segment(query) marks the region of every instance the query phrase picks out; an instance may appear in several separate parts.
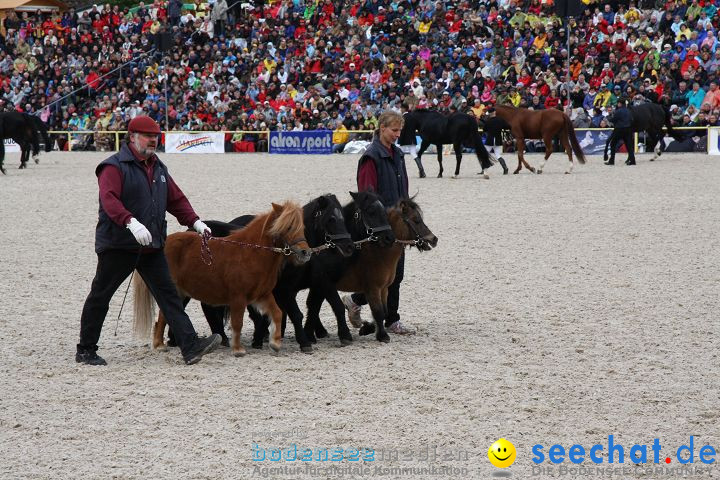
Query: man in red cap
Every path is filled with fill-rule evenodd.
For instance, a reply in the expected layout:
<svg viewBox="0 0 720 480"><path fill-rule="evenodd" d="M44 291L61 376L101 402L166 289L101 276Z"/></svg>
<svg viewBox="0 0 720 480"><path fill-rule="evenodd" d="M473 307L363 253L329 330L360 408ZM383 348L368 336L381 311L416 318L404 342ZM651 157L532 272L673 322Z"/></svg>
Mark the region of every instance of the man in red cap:
<svg viewBox="0 0 720 480"><path fill-rule="evenodd" d="M96 354L102 327L112 296L133 270L137 269L153 295L173 332L186 364L197 363L203 355L215 349L222 339L217 333L206 338L198 338L170 276L163 248L167 234L165 216L166 211L175 216L182 225L191 226L200 234L211 231L199 218L186 197L171 177L166 166L155 154L161 127L148 116L136 116L128 125L128 139L123 143L119 152L100 163L96 169L99 186L99 220L96 227L95 248L98 258L96 273L82 311L79 343L77 347L76 362L91 365L106 365L106 361Z"/></svg>

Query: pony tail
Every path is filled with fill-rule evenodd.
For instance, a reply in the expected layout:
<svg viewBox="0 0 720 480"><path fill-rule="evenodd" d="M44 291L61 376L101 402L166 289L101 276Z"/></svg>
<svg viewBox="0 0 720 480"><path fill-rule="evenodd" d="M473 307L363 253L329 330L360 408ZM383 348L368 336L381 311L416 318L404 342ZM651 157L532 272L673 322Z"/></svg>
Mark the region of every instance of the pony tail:
<svg viewBox="0 0 720 480"><path fill-rule="evenodd" d="M151 334L152 320L155 315L155 304L149 289L144 281L136 270L133 280L134 306L133 311L134 315L133 326L133 332L136 338L143 339L150 338Z"/></svg>

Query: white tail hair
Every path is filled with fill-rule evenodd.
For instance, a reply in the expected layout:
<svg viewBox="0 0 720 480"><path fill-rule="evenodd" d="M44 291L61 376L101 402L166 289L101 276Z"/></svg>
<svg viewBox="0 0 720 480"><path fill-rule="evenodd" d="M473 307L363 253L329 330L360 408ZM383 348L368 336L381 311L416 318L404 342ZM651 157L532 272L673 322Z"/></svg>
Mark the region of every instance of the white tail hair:
<svg viewBox="0 0 720 480"><path fill-rule="evenodd" d="M134 311L133 329L134 335L138 338L143 339L147 339L151 337L152 329L152 323L155 316L155 302L147 285L136 270L133 280L134 304L133 313Z"/></svg>

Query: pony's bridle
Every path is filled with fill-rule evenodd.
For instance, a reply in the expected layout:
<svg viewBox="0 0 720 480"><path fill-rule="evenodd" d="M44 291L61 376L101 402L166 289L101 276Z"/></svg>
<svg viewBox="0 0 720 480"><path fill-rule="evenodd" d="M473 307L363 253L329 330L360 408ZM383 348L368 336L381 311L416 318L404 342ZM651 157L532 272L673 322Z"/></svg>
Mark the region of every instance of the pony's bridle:
<svg viewBox="0 0 720 480"><path fill-rule="evenodd" d="M354 218L356 222L361 219L366 230L368 237L354 242L355 248L360 249L363 243L372 242L376 242L380 239L375 234L386 231L391 230L391 226L388 224L383 225L374 227L368 225L365 218L362 214L361 210L357 208L354 214ZM378 203L382 206L379 201L375 201Z"/></svg>
<svg viewBox="0 0 720 480"><path fill-rule="evenodd" d="M429 243L421 236L409 218L404 215L400 215L402 219L415 235L415 240L404 240L396 239L395 242L399 244L414 246L421 250L425 246Z"/></svg>
<svg viewBox="0 0 720 480"><path fill-rule="evenodd" d="M349 233L332 234L325 232L324 237L325 243L317 247L311 249L312 253L315 253L334 248L338 248L335 242L336 240L351 239L351 237ZM323 212L318 210L315 214L315 217L321 217ZM337 219L341 221L343 219Z"/></svg>
<svg viewBox="0 0 720 480"><path fill-rule="evenodd" d="M255 249L267 250L287 256L294 254L299 255L297 252L293 252L292 247L298 244L306 241L304 237L301 237L290 242L287 242L284 247L273 247L243 242L235 240L231 240L221 237L214 237L206 231L202 234L201 243L201 259L207 266L212 265L213 261L213 257L209 247L209 240L217 241Z"/></svg>

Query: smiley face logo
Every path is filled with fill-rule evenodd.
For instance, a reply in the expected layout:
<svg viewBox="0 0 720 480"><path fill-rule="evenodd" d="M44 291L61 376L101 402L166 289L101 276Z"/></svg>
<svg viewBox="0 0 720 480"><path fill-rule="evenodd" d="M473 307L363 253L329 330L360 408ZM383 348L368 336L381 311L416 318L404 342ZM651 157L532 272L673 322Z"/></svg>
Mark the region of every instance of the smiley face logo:
<svg viewBox="0 0 720 480"><path fill-rule="evenodd" d="M488 458L493 465L498 468L506 468L513 464L516 458L516 450L513 444L504 438L501 438L491 445L488 451Z"/></svg>

